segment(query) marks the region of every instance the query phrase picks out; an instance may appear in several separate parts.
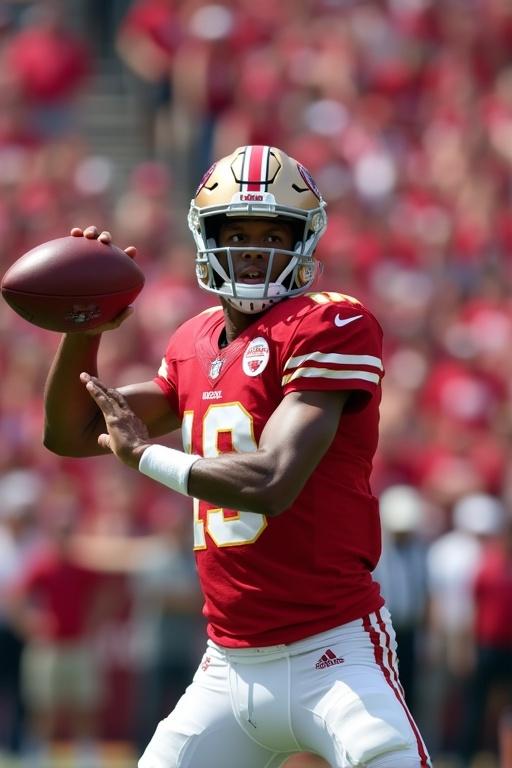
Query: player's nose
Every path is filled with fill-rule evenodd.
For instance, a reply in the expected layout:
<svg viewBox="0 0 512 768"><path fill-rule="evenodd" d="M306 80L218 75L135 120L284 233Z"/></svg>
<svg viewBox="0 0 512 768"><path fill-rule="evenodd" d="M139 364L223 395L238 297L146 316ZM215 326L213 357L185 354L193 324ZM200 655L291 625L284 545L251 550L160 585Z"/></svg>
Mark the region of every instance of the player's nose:
<svg viewBox="0 0 512 768"><path fill-rule="evenodd" d="M259 260L267 258L267 254L263 250L259 250L259 246L255 245L251 245L249 249L241 253L241 258L246 261L255 260Z"/></svg>

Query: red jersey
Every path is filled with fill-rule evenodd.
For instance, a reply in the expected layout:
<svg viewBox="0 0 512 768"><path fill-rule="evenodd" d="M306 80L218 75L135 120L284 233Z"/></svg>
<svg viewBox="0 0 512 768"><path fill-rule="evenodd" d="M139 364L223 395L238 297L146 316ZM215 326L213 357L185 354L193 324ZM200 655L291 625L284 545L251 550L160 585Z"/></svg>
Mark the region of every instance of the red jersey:
<svg viewBox="0 0 512 768"><path fill-rule="evenodd" d="M334 440L291 507L276 517L217 508L206 502L195 500L194 535L198 571L204 595L209 637L226 647L260 646L289 643L355 619L381 607L383 601L371 574L380 556L380 527L377 502L370 489L370 475L378 438L378 416L383 368L381 358L382 332L374 317L356 300L338 293L322 292L283 300L259 317L227 347L219 349L219 340L225 324L221 306L207 310L182 325L172 336L156 380L181 418L184 449L210 458L227 451L255 451L266 422L288 392L306 390L350 390L353 394L348 399Z"/></svg>
<svg viewBox="0 0 512 768"><path fill-rule="evenodd" d="M44 618L39 629L46 639L51 639L57 642L71 642L83 639L89 627L92 606L101 588L101 578L99 574L65 559L56 551L50 549L43 553L30 564L17 587L17 591L34 599Z"/></svg>
<svg viewBox="0 0 512 768"><path fill-rule="evenodd" d="M477 641L481 646L512 650L512 561L509 555L501 545L490 545L485 549L475 580L474 588L475 610L475 633Z"/></svg>

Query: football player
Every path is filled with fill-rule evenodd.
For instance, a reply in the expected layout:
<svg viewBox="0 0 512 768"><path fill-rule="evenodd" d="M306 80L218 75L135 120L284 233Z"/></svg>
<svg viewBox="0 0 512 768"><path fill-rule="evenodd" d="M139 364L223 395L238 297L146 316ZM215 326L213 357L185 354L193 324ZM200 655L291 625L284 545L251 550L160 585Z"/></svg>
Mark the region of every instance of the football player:
<svg viewBox="0 0 512 768"><path fill-rule="evenodd" d="M217 305L184 323L172 335L155 379L117 389L107 387L98 377L96 358L101 335L98 330L64 336L52 367L46 390L46 446L60 455L84 456L112 452L126 464L177 492L193 497L194 542L208 628L207 646L196 675L172 713L158 727L139 763L140 768L278 768L298 751L319 754L332 768L425 768L431 764L424 742L407 707L398 674L395 637L390 618L372 574L381 552L378 505L370 486L372 459L377 446L379 405L383 372L381 329L372 314L356 299L338 292L312 291L319 266L314 252L326 227L325 204L312 177L300 163L273 146L244 146L215 164L204 176L191 203L188 222L197 246L196 273L199 287L218 299ZM181 427L183 452L161 445L154 439ZM71 232L110 242L110 234L91 228ZM126 313L99 331L114 329Z"/></svg>

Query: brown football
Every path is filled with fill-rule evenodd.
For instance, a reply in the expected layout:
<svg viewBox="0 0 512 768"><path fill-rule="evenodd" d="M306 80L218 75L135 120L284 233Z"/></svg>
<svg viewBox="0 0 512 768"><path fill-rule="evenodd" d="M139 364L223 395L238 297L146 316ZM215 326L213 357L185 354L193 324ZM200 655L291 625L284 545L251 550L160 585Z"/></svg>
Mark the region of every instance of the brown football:
<svg viewBox="0 0 512 768"><path fill-rule="evenodd" d="M112 320L135 299L144 286L144 275L138 265L121 249L111 244L107 245L98 240L69 236L43 243L24 254L6 271L1 283L1 294L13 310L30 323L52 331L69 332L88 330Z"/></svg>

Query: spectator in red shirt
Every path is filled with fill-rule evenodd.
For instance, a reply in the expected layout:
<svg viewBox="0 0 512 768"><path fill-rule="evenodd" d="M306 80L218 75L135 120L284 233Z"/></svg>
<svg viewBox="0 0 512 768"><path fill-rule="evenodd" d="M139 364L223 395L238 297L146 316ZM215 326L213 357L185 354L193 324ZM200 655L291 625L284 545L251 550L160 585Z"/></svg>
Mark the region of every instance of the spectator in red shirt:
<svg viewBox="0 0 512 768"><path fill-rule="evenodd" d="M184 35L183 25L179 12L180 3L175 0L133 0L119 26L115 41L115 48L121 60L135 77L132 85L139 103L141 119L141 136L150 152L154 151L157 140L158 124L165 116L172 100L171 85L171 71L176 50L181 43Z"/></svg>
<svg viewBox="0 0 512 768"><path fill-rule="evenodd" d="M505 684L505 694L508 706L512 704L512 519L508 517L499 538L486 547L474 581L474 622L475 664L469 683L460 754L468 766L475 752L484 745L489 699L492 690ZM497 753L498 746L495 738L494 743L485 745Z"/></svg>
<svg viewBox="0 0 512 768"><path fill-rule="evenodd" d="M62 8L57 0L48 0L25 12L25 26L13 36L5 48L3 64L15 79L22 95L31 111L31 118L42 136L52 137L66 133L74 127L74 101L92 70L92 59L90 50L84 40L74 34L66 24Z"/></svg>
<svg viewBox="0 0 512 768"><path fill-rule="evenodd" d="M101 673L91 639L94 631L110 600L109 595L99 574L75 562L72 543L73 521L69 514L57 514L57 518L49 523L50 541L39 549L27 566L13 591L11 608L18 624L26 639L22 675L23 691L31 722L31 732L28 747L32 766L43 764L52 742L58 734L65 717L70 734L84 762L77 761L78 768L85 764L90 768L98 764L94 742L96 734L96 715L101 700L102 688Z"/></svg>

